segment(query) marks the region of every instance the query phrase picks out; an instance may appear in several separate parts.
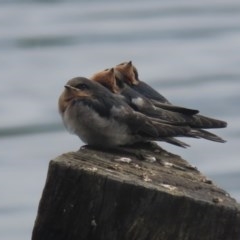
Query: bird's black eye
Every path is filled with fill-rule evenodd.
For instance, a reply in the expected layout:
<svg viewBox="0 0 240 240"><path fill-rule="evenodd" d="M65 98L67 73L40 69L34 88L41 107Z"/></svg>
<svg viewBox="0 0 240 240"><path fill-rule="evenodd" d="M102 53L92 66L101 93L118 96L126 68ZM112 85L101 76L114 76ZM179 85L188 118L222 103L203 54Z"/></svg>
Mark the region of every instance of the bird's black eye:
<svg viewBox="0 0 240 240"><path fill-rule="evenodd" d="M84 83L79 83L81 84L76 85L76 89L77 88L81 90L85 90L89 89L88 85Z"/></svg>

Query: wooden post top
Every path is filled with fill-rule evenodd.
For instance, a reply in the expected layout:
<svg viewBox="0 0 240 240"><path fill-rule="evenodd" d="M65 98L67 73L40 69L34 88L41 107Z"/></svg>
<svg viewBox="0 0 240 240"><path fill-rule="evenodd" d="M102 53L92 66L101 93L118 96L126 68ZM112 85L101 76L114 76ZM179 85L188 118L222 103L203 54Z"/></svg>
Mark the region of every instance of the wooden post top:
<svg viewBox="0 0 240 240"><path fill-rule="evenodd" d="M79 240L83 239L100 240L124 239L128 240L189 239L240 239L240 205L225 191L217 187L194 167L180 157L166 151L154 144L144 144L131 148L125 148L108 151L103 151L87 147L75 152L70 152L62 155L51 161L46 184L39 207L38 213L33 232L33 240L42 239L46 240L50 239Z"/></svg>

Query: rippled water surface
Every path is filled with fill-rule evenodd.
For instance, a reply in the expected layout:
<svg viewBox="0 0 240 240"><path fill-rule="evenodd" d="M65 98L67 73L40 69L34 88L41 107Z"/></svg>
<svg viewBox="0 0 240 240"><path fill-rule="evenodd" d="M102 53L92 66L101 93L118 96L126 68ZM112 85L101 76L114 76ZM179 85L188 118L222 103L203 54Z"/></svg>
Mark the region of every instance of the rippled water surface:
<svg viewBox="0 0 240 240"><path fill-rule="evenodd" d="M239 128L240 116L240 2L236 0L222 1L192 1L188 0L170 1L26 1L0 1L0 69L1 73L0 106L1 111L0 126L0 239L9 240L21 240L30 239L39 201L45 182L49 160L65 152L78 149L82 144L77 137L68 134L63 127L57 111L57 100L65 82L75 76L89 76L95 72L127 60L132 60L139 70L140 78L148 82L174 103L185 106L200 109L201 113L225 120L229 123L228 128L214 131L229 141L225 145L201 140L186 140L192 147L188 149L180 149L160 142L160 144L166 149L182 156L235 198L240 202L240 175L239 142L240 132Z"/></svg>

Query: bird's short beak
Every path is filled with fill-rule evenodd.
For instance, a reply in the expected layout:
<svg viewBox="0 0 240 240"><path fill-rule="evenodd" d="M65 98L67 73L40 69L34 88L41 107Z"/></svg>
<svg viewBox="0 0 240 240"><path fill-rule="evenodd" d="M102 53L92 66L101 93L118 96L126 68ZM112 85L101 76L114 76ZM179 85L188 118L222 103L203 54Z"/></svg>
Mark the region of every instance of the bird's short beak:
<svg viewBox="0 0 240 240"><path fill-rule="evenodd" d="M77 90L75 88L70 85L65 85L64 87L68 90L72 89L70 90Z"/></svg>
<svg viewBox="0 0 240 240"><path fill-rule="evenodd" d="M86 92L84 92L80 90L79 89L67 84L64 86L67 91L66 93L69 95L73 96L74 97L88 97L92 95Z"/></svg>

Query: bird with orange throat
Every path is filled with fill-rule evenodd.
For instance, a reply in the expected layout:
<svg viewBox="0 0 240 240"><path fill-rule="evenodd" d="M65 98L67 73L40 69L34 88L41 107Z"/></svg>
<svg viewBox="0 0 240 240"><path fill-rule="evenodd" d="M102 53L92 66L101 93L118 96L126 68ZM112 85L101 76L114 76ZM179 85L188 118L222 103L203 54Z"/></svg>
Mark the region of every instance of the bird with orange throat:
<svg viewBox="0 0 240 240"><path fill-rule="evenodd" d="M68 81L64 87L64 92L60 95L58 103L59 111L64 124L68 131L79 136L81 140L91 146L106 148L111 148L128 145L141 142L155 141L178 136L186 136L192 133L192 129L187 126L176 126L169 123L162 122L136 111L132 108L118 95L113 93L99 83L83 77L77 77Z"/></svg>

